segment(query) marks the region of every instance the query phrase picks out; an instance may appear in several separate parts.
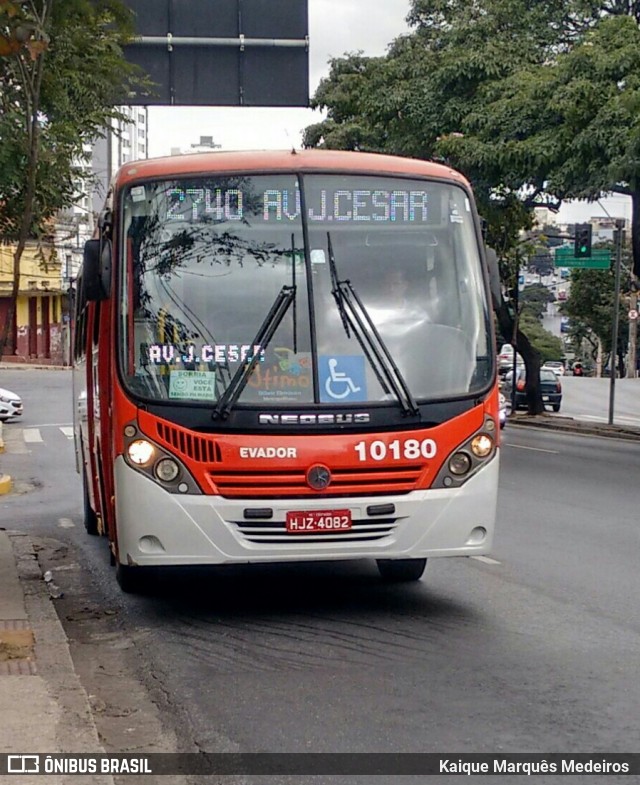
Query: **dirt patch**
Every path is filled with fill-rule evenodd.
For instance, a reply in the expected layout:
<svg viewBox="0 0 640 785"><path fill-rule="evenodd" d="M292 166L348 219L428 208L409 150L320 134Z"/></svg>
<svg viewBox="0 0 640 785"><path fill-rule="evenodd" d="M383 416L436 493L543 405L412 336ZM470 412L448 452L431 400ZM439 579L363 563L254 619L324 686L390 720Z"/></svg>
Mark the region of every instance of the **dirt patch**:
<svg viewBox="0 0 640 785"><path fill-rule="evenodd" d="M7 631L0 631L0 662L5 662L9 660L24 659L28 659L34 657L34 637L32 631L28 630L9 630Z"/></svg>
<svg viewBox="0 0 640 785"><path fill-rule="evenodd" d="M120 603L118 594L109 600L110 591L102 591L103 574L92 575L91 568L80 550L52 538L41 537L33 540L39 564L44 575L49 570L62 591L55 603L55 608L66 633L75 670L87 694L98 733L106 752L176 752L177 748L173 702L159 677L151 678L146 654L149 632L131 619L125 602ZM177 785L185 780L178 778L171 783Z"/></svg>

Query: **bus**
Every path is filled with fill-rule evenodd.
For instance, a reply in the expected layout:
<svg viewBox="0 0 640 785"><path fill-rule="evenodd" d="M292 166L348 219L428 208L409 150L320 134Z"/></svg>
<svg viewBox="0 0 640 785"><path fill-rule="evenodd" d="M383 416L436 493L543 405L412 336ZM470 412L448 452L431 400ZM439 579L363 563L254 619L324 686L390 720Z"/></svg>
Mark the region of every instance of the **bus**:
<svg viewBox="0 0 640 785"><path fill-rule="evenodd" d="M94 238L87 242L77 288L73 345L76 464L83 481L85 526L88 533L107 536L117 580L124 592L141 591L160 567L363 559L375 560L382 580L419 581L430 557L476 556L490 551L495 524L499 461L499 406L492 307L497 266L483 243L481 225L469 182L455 170L432 162L361 152L293 150L252 152L215 152L131 162L116 172Z"/></svg>

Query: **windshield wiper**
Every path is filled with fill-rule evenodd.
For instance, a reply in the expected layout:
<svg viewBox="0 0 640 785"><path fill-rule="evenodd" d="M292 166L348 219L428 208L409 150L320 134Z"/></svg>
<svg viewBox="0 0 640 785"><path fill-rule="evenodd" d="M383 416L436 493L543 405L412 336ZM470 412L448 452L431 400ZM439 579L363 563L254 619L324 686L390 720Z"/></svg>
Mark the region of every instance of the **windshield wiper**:
<svg viewBox="0 0 640 785"><path fill-rule="evenodd" d="M420 411L407 383L392 357L387 347L374 324L366 308L349 280L339 280L330 233L327 233L329 263L333 294L347 337L350 337L350 328L358 341L385 394L389 394L392 390L405 415L419 416Z"/></svg>
<svg viewBox="0 0 640 785"><path fill-rule="evenodd" d="M266 348L285 315L296 295L296 285L289 286L285 285L281 289L252 342L253 347L259 346L262 352ZM260 357L260 353L254 353L245 358L231 380L228 386L222 394L212 415L213 419L226 419L247 384L249 377Z"/></svg>

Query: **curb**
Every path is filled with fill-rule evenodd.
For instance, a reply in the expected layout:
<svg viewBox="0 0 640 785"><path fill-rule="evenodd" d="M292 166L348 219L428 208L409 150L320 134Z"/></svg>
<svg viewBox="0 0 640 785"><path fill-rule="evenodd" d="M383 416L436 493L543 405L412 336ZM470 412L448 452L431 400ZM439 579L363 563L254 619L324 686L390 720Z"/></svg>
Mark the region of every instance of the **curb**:
<svg viewBox="0 0 640 785"><path fill-rule="evenodd" d="M570 418L564 418L548 416L547 417L520 415L514 418L507 418L507 427L525 427L572 433L579 435L599 436L607 438L616 438L625 440L636 441L640 440L640 429L630 427L601 424L592 424Z"/></svg>
<svg viewBox="0 0 640 785"><path fill-rule="evenodd" d="M17 640L28 645L15 652L24 659L14 659L14 665L28 663L29 669L20 670L21 678L0 678L0 701L3 707L3 729L2 752L20 753L24 752L25 741L31 742L32 752L58 754L71 751L90 754L102 754L106 751L101 743L93 715L89 696L82 685L71 657L68 640L40 567L33 541L21 531L0 531L0 553L3 557L3 592L0 596L1 618L19 619L22 623L17 627L24 632ZM91 775L91 785L115 785L112 775ZM71 775L53 778L61 785L71 785ZM36 776L19 780L29 785L41 780Z"/></svg>
<svg viewBox="0 0 640 785"><path fill-rule="evenodd" d="M5 474L0 474L0 495L4 495L9 493L12 489L12 481L10 476ZM0 454L5 453L5 445L3 437L3 424L4 423L0 422Z"/></svg>
<svg viewBox="0 0 640 785"><path fill-rule="evenodd" d="M0 363L0 370L42 370L57 371L72 370L71 366L51 365L42 365L26 363L8 363Z"/></svg>

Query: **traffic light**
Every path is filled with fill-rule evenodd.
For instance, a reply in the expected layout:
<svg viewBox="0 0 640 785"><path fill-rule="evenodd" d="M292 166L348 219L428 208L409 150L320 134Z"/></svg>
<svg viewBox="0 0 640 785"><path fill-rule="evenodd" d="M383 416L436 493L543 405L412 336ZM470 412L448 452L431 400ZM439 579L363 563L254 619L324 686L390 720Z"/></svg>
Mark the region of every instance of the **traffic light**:
<svg viewBox="0 0 640 785"><path fill-rule="evenodd" d="M575 226L575 233L574 256L577 258L590 258L592 255L592 228L591 224L580 224Z"/></svg>

